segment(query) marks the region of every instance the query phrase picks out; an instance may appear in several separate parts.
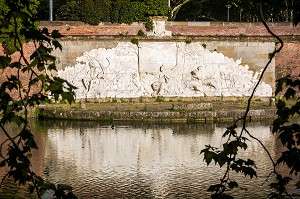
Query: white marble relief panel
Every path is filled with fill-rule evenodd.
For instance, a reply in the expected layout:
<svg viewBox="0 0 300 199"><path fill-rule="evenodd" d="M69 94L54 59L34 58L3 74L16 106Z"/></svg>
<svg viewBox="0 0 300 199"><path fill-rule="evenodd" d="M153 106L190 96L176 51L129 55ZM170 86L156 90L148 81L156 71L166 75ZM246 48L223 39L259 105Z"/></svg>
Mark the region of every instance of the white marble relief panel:
<svg viewBox="0 0 300 199"><path fill-rule="evenodd" d="M242 65L241 60L234 60L216 52L211 52L203 47L200 43L195 42L188 44L184 42L140 42L139 47L129 42L120 42L117 47L110 49L100 48L85 52L83 56L77 58L75 66L70 66L58 71L58 75L78 87L76 91L76 98L126 98L160 96L170 97L175 96L185 97L206 96L249 96L262 71L250 71L247 65ZM256 92L256 96L272 96L272 90L271 86L262 82L259 86Z"/></svg>

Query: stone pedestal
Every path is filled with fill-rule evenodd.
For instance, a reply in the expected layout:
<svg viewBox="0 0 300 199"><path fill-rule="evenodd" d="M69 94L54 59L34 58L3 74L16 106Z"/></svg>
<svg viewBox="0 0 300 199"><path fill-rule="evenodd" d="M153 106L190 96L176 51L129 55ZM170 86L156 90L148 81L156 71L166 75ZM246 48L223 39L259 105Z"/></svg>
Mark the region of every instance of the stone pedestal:
<svg viewBox="0 0 300 199"><path fill-rule="evenodd" d="M168 19L168 17L162 16L152 16L154 17L150 17L153 22L154 27L153 30L154 31L148 32L148 34L146 35L151 36L156 36L161 37L166 36L170 36L172 35L171 31L167 31L165 28L167 19Z"/></svg>

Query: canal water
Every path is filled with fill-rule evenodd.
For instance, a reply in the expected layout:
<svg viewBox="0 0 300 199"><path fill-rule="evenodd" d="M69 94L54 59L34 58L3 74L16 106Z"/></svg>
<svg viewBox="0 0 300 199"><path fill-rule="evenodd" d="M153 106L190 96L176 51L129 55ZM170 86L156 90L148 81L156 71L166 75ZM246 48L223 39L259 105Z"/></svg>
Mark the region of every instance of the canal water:
<svg viewBox="0 0 300 199"><path fill-rule="evenodd" d="M64 183L73 186L74 191L79 198L102 198L106 199L125 198L192 198L209 198L209 193L206 191L210 184L217 183L224 170L213 164L208 167L203 160L203 155L199 152L208 144L218 147L222 147L222 135L230 124L222 123L174 124L144 124L140 123L124 124L103 124L98 122L58 121L36 121L31 124L40 151L35 151L32 159L34 170L48 180L58 183ZM260 145L254 141L248 143L248 151L241 153L241 157L247 157L256 161L258 178L251 179L240 174L231 176L239 182L243 189L238 189L232 194L237 198L267 198L270 191L266 179L270 172L270 160ZM270 130L270 121L252 122L248 124L248 130L255 136L260 139L269 150L273 157L277 157L282 149L281 145L277 142ZM24 193L24 188L15 187L10 179L6 179L0 191L1 198L31 198ZM0 175L4 175L6 169L0 168Z"/></svg>

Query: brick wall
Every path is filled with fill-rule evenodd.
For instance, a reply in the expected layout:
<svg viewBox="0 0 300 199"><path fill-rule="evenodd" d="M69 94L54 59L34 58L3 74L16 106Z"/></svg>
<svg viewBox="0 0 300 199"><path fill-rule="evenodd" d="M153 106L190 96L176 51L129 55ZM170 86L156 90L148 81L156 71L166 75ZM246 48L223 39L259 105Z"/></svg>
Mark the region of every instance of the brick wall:
<svg viewBox="0 0 300 199"><path fill-rule="evenodd" d="M4 70L0 70L0 85L5 81L7 81L7 76L9 76L9 74L16 75L17 77L17 69L7 68ZM34 47L33 43L29 42L29 43L23 45L24 53L25 51L24 55L28 62L30 62L30 60L29 58L32 52L34 52L35 47ZM23 84L23 86L26 90L28 87L28 73L25 72L20 74L20 79ZM20 53L14 53L11 55L12 61L18 61L20 58ZM0 44L0 55L2 55L3 56L5 52L4 51L3 47ZM16 98L17 96L18 98L19 94L15 92L12 92L12 96ZM37 85L35 86L34 86L30 93L34 93L38 85ZM25 60L21 59L21 63L24 63L24 61Z"/></svg>
<svg viewBox="0 0 300 199"><path fill-rule="evenodd" d="M276 71L275 69L277 79L285 76L289 74L290 74L293 76L299 76L300 74L300 43L285 43L283 48L281 52L276 57Z"/></svg>
<svg viewBox="0 0 300 199"><path fill-rule="evenodd" d="M166 30L172 31L172 35L195 36L227 36L231 37L236 36L269 36L269 35L264 26L260 23L240 23L206 22L166 22ZM109 36L118 35L136 35L139 30L147 31L142 23L134 23L130 25L123 24L119 25L105 23L95 26L91 26L78 22L42 22L41 25L42 27L46 27L50 30L56 29L60 31L63 35L111 35ZM290 23L270 23L269 25L272 31L279 35L300 36L300 26L295 27Z"/></svg>
<svg viewBox="0 0 300 199"><path fill-rule="evenodd" d="M41 22L41 27L46 27L49 31L55 30L59 30L61 34L66 36L75 35L100 35L104 36L110 35L108 36L125 35L137 35L138 31L142 29L145 33L147 31L142 23L134 23L130 25L122 24L117 25L111 24L103 24L96 26L92 26L88 25L78 22L77 23L73 22Z"/></svg>
<svg viewBox="0 0 300 199"><path fill-rule="evenodd" d="M265 27L260 23L237 23L203 22L169 22L166 29L172 31L172 35L203 36L226 36L230 37L243 36L269 36L269 35ZM290 23L270 23L269 26L272 31L279 35L300 35L300 26L295 27Z"/></svg>

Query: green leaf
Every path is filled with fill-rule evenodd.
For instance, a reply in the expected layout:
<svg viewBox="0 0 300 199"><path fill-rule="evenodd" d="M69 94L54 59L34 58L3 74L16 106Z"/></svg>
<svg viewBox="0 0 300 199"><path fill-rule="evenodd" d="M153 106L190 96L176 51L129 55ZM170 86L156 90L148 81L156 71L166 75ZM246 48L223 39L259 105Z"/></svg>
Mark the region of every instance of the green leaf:
<svg viewBox="0 0 300 199"><path fill-rule="evenodd" d="M275 95L278 95L283 89L283 85L286 81L287 77L283 77L285 78L278 79L277 82L276 88Z"/></svg>
<svg viewBox="0 0 300 199"><path fill-rule="evenodd" d="M52 37L55 38L61 38L62 36L59 32L58 30L53 30L51 34Z"/></svg>
<svg viewBox="0 0 300 199"><path fill-rule="evenodd" d="M32 138L33 136L33 135L29 129L23 129L20 134L20 135L23 140L27 140Z"/></svg>
<svg viewBox="0 0 300 199"><path fill-rule="evenodd" d="M217 184L213 185L210 185L210 186L207 191L209 192L213 192L224 191L225 190L225 186L222 184Z"/></svg>
<svg viewBox="0 0 300 199"><path fill-rule="evenodd" d="M70 193L67 193L67 198L70 199L78 199L72 192L68 192Z"/></svg>
<svg viewBox="0 0 300 199"><path fill-rule="evenodd" d="M55 63L50 63L52 64L49 64L47 69L50 71L55 70L53 71L57 71L57 67L56 67Z"/></svg>
<svg viewBox="0 0 300 199"><path fill-rule="evenodd" d="M42 74L38 76L37 79L42 80L40 81L45 81L47 77L45 76L47 75Z"/></svg>
<svg viewBox="0 0 300 199"><path fill-rule="evenodd" d="M290 116L294 116L295 114L299 114L300 112L300 102L297 102L297 103L292 106L291 106L289 114Z"/></svg>
<svg viewBox="0 0 300 199"><path fill-rule="evenodd" d="M255 166L255 162L253 160L249 159L245 162L245 165L250 166Z"/></svg>
<svg viewBox="0 0 300 199"><path fill-rule="evenodd" d="M43 28L41 31L41 33L47 35L48 37L49 33L49 32L47 28Z"/></svg>
<svg viewBox="0 0 300 199"><path fill-rule="evenodd" d="M39 54L44 55L48 55L48 53L52 52L49 50L51 49L43 45L40 45L37 50L39 53Z"/></svg>
<svg viewBox="0 0 300 199"><path fill-rule="evenodd" d="M28 189L30 194L32 194L34 192L35 188L33 185L29 184L29 185Z"/></svg>
<svg viewBox="0 0 300 199"><path fill-rule="evenodd" d="M255 177L253 176L257 177L256 171L252 168L250 167L242 167L242 171L246 177L248 174L250 177L251 178Z"/></svg>
<svg viewBox="0 0 300 199"><path fill-rule="evenodd" d="M230 165L230 167L232 170L237 172L238 174L241 170L241 168L238 164L234 163Z"/></svg>
<svg viewBox="0 0 300 199"><path fill-rule="evenodd" d="M56 186L52 183L47 181L48 182L44 182L41 186L42 189L47 190L54 190L55 191L56 190Z"/></svg>
<svg viewBox="0 0 300 199"><path fill-rule="evenodd" d="M300 189L300 181L298 181L295 185L297 189Z"/></svg>
<svg viewBox="0 0 300 199"><path fill-rule="evenodd" d="M225 163L226 163L230 160L229 159L225 153L221 152L222 153L218 154L217 158L217 162L221 168Z"/></svg>
<svg viewBox="0 0 300 199"><path fill-rule="evenodd" d="M63 190L63 191L67 190L68 191L72 191L73 188L69 185L65 184L58 184L57 186L58 190Z"/></svg>
<svg viewBox="0 0 300 199"><path fill-rule="evenodd" d="M4 69L10 64L11 60L11 58L7 56L0 56L0 69Z"/></svg>
<svg viewBox="0 0 300 199"><path fill-rule="evenodd" d="M37 64L37 67L40 72L44 71L45 69L45 64L41 62Z"/></svg>
<svg viewBox="0 0 300 199"><path fill-rule="evenodd" d="M0 163L0 167L4 167L6 164L6 162L5 161L1 161Z"/></svg>
<svg viewBox="0 0 300 199"><path fill-rule="evenodd" d="M208 166L214 158L215 161L216 160L217 154L214 152L209 151L207 150L204 154L204 159L206 162Z"/></svg>
<svg viewBox="0 0 300 199"><path fill-rule="evenodd" d="M34 139L32 138L33 139L29 139L24 143L31 148L36 149L38 149L37 145Z"/></svg>
<svg viewBox="0 0 300 199"><path fill-rule="evenodd" d="M222 137L226 137L227 135L231 135L235 137L236 137L237 134L235 130L237 127L237 125L235 124L231 125L233 126L227 127L227 129L223 135Z"/></svg>
<svg viewBox="0 0 300 199"><path fill-rule="evenodd" d="M237 188L238 187L238 183L235 181L230 181L228 184L228 186L230 189Z"/></svg>
<svg viewBox="0 0 300 199"><path fill-rule="evenodd" d="M24 118L20 116L16 115L15 115L12 120L14 122L19 126L21 126L24 122Z"/></svg>
<svg viewBox="0 0 300 199"><path fill-rule="evenodd" d="M241 142L240 145L240 147L244 149L245 151L247 148L247 144L245 142Z"/></svg>
<svg viewBox="0 0 300 199"><path fill-rule="evenodd" d="M296 96L296 91L293 89L292 88L288 88L288 89L285 93L284 95L287 99L294 98L295 94Z"/></svg>
<svg viewBox="0 0 300 199"><path fill-rule="evenodd" d="M286 107L286 103L282 100L280 99L278 100L276 105L277 109L281 110L285 108Z"/></svg>
<svg viewBox="0 0 300 199"><path fill-rule="evenodd" d="M69 104L70 104L75 101L73 93L69 92L62 92L61 97L62 95L62 100L67 100Z"/></svg>
<svg viewBox="0 0 300 199"><path fill-rule="evenodd" d="M55 41L52 41L53 46L54 44L55 49L59 48L62 52L62 46L58 41L54 40Z"/></svg>
<svg viewBox="0 0 300 199"><path fill-rule="evenodd" d="M234 197L229 195L222 192L223 193L215 193L211 195L211 199L234 199Z"/></svg>

